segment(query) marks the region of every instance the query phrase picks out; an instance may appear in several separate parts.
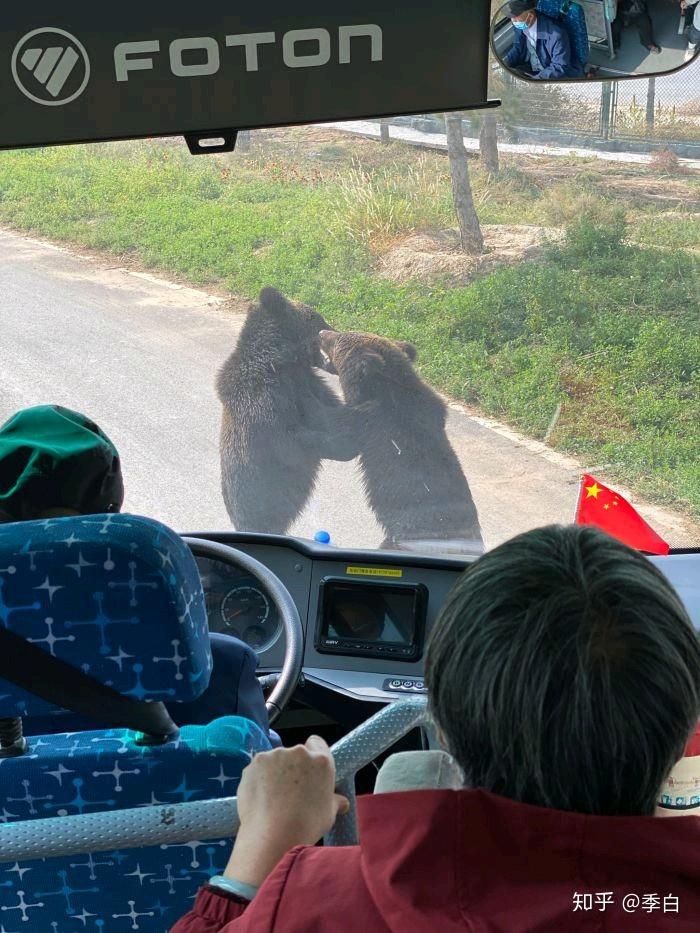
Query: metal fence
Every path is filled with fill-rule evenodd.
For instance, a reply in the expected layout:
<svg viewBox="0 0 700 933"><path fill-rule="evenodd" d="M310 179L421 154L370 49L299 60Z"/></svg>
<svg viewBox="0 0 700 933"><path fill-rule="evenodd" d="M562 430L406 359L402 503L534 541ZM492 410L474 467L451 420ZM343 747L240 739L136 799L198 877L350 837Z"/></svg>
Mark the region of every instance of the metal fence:
<svg viewBox="0 0 700 933"><path fill-rule="evenodd" d="M502 106L495 111L500 141L507 142L566 146L579 146L643 152L669 148L681 156L700 159L700 59L694 65L673 74L656 78L627 79L616 82L589 82L548 85L519 80L502 69L492 70L489 91L490 98L501 98ZM421 118L399 118L393 122L410 123L423 131L444 132L444 125L439 117L426 116ZM480 114L466 112L465 131L467 135L478 136L481 118Z"/></svg>

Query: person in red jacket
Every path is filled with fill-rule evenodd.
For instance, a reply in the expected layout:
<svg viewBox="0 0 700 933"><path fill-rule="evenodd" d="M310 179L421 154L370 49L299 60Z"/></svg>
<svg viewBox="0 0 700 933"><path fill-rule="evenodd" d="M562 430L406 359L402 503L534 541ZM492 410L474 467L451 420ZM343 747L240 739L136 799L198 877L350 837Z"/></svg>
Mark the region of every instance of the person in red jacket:
<svg viewBox="0 0 700 933"><path fill-rule="evenodd" d="M700 639L671 585L648 559L590 526L552 526L523 534L489 552L470 565L451 592L432 633L425 666L431 710L443 742L462 772L465 788L382 793L359 798L359 846L324 848L313 846L348 803L334 792L334 766L325 742L314 736L303 746L258 754L243 774L238 797L241 825L228 868L199 893L193 910L176 924L171 933L352 933L450 933L463 930L501 933L583 930L696 932L700 927L700 820L696 814L660 819L655 803L700 717Z"/></svg>

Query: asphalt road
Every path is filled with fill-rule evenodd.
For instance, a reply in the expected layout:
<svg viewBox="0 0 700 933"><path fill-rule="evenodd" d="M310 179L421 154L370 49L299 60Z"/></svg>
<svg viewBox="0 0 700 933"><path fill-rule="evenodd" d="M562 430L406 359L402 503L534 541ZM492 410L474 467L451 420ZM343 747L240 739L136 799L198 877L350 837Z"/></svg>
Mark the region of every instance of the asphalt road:
<svg viewBox="0 0 700 933"><path fill-rule="evenodd" d="M230 528L219 487L218 432L220 409L213 387L216 371L233 347L244 316L210 295L119 267L112 260L74 253L0 230L0 419L4 420L20 407L45 403L62 404L88 413L111 437L121 452L126 486L126 510L160 519L180 531ZM449 420L450 436L472 488L488 547L518 532L551 521L571 521L574 512L581 465L453 405ZM356 464L326 463L313 497L290 533L310 537L319 529L327 529L336 545L376 547L383 537L364 498ZM699 531L676 514L641 504L646 518L674 544L697 543Z"/></svg>

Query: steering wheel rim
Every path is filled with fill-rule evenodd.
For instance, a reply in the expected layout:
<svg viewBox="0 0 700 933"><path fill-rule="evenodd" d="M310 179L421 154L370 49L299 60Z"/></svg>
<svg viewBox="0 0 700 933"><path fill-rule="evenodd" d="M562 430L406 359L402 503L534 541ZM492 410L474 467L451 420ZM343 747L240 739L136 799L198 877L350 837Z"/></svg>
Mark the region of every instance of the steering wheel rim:
<svg viewBox="0 0 700 933"><path fill-rule="evenodd" d="M302 673L304 654L304 636L300 618L295 602L282 581L264 564L247 554L229 545L198 538L184 537L183 539L195 557L200 557L231 565L250 573L265 589L279 613L285 636L285 656L279 677L266 703L270 725L275 722L290 700Z"/></svg>

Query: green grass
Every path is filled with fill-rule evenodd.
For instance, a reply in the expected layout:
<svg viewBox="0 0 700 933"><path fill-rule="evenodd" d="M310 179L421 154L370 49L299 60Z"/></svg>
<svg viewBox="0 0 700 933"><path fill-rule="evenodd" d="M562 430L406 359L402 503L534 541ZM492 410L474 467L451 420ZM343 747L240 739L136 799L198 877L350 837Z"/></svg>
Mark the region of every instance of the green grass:
<svg viewBox="0 0 700 933"><path fill-rule="evenodd" d="M0 222L49 237L132 256L145 265L250 297L270 283L296 298L318 306L337 327L369 330L417 343L422 374L435 386L541 439L558 404L562 413L550 443L589 462L612 464L606 471L650 497L700 515L700 369L699 266L696 256L674 247L694 245L683 218L662 218L622 203L541 185L511 164L497 182L473 171L475 199L484 222L564 223L567 237L539 260L500 270L466 287L394 285L373 273L377 245L409 230L453 224L445 159L430 155L406 165L392 149L376 167L346 160L339 144L326 159L286 158L272 147L264 156L193 159L180 149L152 143L6 153L0 156Z"/></svg>
<svg viewBox="0 0 700 933"><path fill-rule="evenodd" d="M632 239L640 244L664 246L670 248L684 248L693 249L700 253L700 208L693 212L688 212L679 209L671 211L665 211L660 218L658 211L648 210L636 214L632 220L630 233Z"/></svg>

